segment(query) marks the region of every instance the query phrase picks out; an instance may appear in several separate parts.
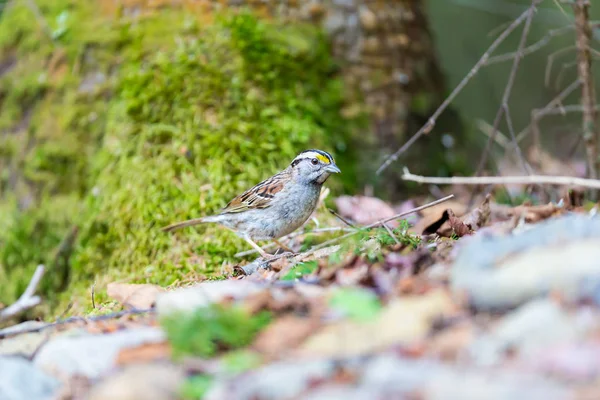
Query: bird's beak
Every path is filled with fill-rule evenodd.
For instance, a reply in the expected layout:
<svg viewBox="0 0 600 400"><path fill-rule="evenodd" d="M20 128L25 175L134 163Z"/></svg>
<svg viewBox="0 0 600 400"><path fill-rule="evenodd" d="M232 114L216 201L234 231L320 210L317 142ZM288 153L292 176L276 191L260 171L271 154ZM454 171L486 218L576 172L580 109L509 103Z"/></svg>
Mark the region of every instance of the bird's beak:
<svg viewBox="0 0 600 400"><path fill-rule="evenodd" d="M341 173L341 170L334 164L330 164L325 167L325 171L331 173Z"/></svg>

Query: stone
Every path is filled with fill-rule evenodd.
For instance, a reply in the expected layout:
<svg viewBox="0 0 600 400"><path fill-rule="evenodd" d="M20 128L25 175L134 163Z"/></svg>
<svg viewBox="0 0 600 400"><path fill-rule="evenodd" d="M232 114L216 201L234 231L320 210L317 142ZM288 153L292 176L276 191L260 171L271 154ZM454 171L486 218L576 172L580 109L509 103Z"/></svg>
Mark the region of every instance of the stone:
<svg viewBox="0 0 600 400"><path fill-rule="evenodd" d="M263 289L266 286L255 281L245 280L223 280L221 281L207 281L191 287L177 290L161 294L157 297L156 306L159 316L161 316L175 312L189 312L199 308L205 307L213 303L216 303L226 298L232 298L236 300L240 300Z"/></svg>
<svg viewBox="0 0 600 400"><path fill-rule="evenodd" d="M6 357L0 356L0 400L53 400L61 385L59 381L35 367L31 362L24 358L18 357Z"/></svg>
<svg viewBox="0 0 600 400"><path fill-rule="evenodd" d="M21 355L29 358L49 336L49 332L45 331L22 333L32 329L40 328L47 325L46 323L38 321L28 321L0 330L0 355Z"/></svg>
<svg viewBox="0 0 600 400"><path fill-rule="evenodd" d="M370 321L358 321L346 320L331 324L322 329L309 338L297 351L297 357L344 357L362 355L384 350L392 345L405 343L412 343L424 338L430 331L435 318L451 315L455 309L452 300L443 290L435 290L423 295L415 296L408 296L394 299Z"/></svg>
<svg viewBox="0 0 600 400"><path fill-rule="evenodd" d="M34 365L48 372L69 376L78 374L90 378L97 378L109 371L114 365L120 350L127 348L139 346L143 344L161 342L165 340L164 333L159 328L149 327L131 329L108 334L93 334L81 333L77 335L67 335L54 338L42 347L34 359Z"/></svg>
<svg viewBox="0 0 600 400"><path fill-rule="evenodd" d="M327 379L332 376L335 371L335 363L329 360L299 361L294 361L288 362L280 362L271 364L242 375L215 383L204 396L204 400L239 399L252 399L271 400L298 398L309 388L312 382Z"/></svg>
<svg viewBox="0 0 600 400"><path fill-rule="evenodd" d="M600 218L580 215L567 215L536 224L521 233L497 237L485 235L471 237L459 251L451 271L451 287L456 294L467 294L471 304L480 309L489 309L514 307L554 290L573 302L588 297L600 302L600 249Z"/></svg>
<svg viewBox="0 0 600 400"><path fill-rule="evenodd" d="M45 332L33 332L18 335L0 340L0 356L5 355L21 355L25 357L31 357L34 353L44 342L48 338L49 334Z"/></svg>
<svg viewBox="0 0 600 400"><path fill-rule="evenodd" d="M146 365L133 365L108 377L103 381L92 388L87 398L89 400L175 400L179 398L178 393L181 386L185 378L185 374L182 369L169 364L148 364Z"/></svg>
<svg viewBox="0 0 600 400"><path fill-rule="evenodd" d="M529 302L505 316L492 331L476 338L467 349L472 359L479 365L496 365L502 363L508 350L514 350L522 360L536 358L539 353L552 346L561 343L577 342L581 340L593 329L600 325L595 318L586 318L586 313L584 309L577 313L570 313L562 309L560 305L549 299L540 299Z"/></svg>

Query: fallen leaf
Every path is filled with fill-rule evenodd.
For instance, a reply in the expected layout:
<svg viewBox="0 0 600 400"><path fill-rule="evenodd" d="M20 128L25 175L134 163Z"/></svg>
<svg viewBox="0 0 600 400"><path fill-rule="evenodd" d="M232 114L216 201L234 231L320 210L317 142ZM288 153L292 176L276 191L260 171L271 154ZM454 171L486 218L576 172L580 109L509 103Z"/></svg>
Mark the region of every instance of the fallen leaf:
<svg viewBox="0 0 600 400"><path fill-rule="evenodd" d="M440 220L444 218L445 211L449 209L453 210L456 215L460 217L465 214L467 210L465 204L451 200L432 207L427 208L421 211L422 219L417 222L414 226L409 229L409 232L420 234L428 234L425 232L435 233L447 219L440 222ZM440 225L436 228L434 226L437 222Z"/></svg>
<svg viewBox="0 0 600 400"><path fill-rule="evenodd" d="M168 342L161 342L159 343L146 343L137 347L129 348L125 348L120 351L116 359L116 365L122 366L132 364L144 363L159 360L165 360L169 358L171 354L171 349Z"/></svg>
<svg viewBox="0 0 600 400"><path fill-rule="evenodd" d="M367 225L395 215L396 213L392 207L382 200L374 197L364 196L341 196L335 199L335 201L339 214L343 217L349 218L361 225ZM391 221L387 224L396 228L398 224L397 221Z"/></svg>
<svg viewBox="0 0 600 400"><path fill-rule="evenodd" d="M462 218L462 222L468 227L469 227L471 231L475 231L485 226L489 222L491 213L490 202L491 196L487 195L481 205L473 210L468 214Z"/></svg>
<svg viewBox="0 0 600 400"><path fill-rule="evenodd" d="M303 318L291 315L287 315L278 319L261 332L256 339L252 347L256 350L269 356L273 356L295 348L314 332L316 331L320 324L319 318Z"/></svg>
<svg viewBox="0 0 600 400"><path fill-rule="evenodd" d="M447 292L443 290L435 290L424 295L403 297L394 299L371 321L363 322L348 320L328 325L311 337L295 352L298 357L310 357L314 356L327 357L342 357L368 354L385 349L395 344L409 343L422 339L429 333L436 318L452 315L456 310L455 306Z"/></svg>
<svg viewBox="0 0 600 400"><path fill-rule="evenodd" d="M114 299L127 308L147 309L153 307L153 306L158 295L166 290L158 285L144 284L135 284L113 283L109 283L107 286L107 292L108 296Z"/></svg>
<svg viewBox="0 0 600 400"><path fill-rule="evenodd" d="M428 340L429 349L429 353L446 361L455 361L463 350L472 342L475 336L475 330L473 325L469 323L463 323L444 330L432 338Z"/></svg>

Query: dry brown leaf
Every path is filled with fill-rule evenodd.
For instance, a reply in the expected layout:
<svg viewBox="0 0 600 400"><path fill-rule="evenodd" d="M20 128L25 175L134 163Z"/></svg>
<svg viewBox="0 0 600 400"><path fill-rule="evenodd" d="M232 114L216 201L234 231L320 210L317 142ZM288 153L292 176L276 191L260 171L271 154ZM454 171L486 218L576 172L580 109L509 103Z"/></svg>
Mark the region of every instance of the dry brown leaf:
<svg viewBox="0 0 600 400"><path fill-rule="evenodd" d="M414 226L409 229L409 232L419 234L425 234L435 228L434 232L438 230L444 223L447 219L446 211L450 209L454 211L455 215L460 216L464 215L467 210L465 204L453 200L425 209L421 211L423 218L418 221Z"/></svg>
<svg viewBox="0 0 600 400"><path fill-rule="evenodd" d="M473 210L468 214L462 218L462 222L467 226L473 231L475 231L487 225L490 219L491 212L490 205L491 196L487 195L481 205Z"/></svg>
<svg viewBox="0 0 600 400"><path fill-rule="evenodd" d="M107 286L107 292L108 296L114 299L127 308L147 309L153 307L157 296L161 293L165 291L165 289L159 286L150 284L135 284L113 283L109 283Z"/></svg>
<svg viewBox="0 0 600 400"><path fill-rule="evenodd" d="M396 214L393 208L388 204L382 200L374 197L364 196L340 196L334 200L339 213L342 217L349 218L361 225L367 225L392 216ZM397 226L397 221L390 221L388 224L393 227Z"/></svg>
<svg viewBox="0 0 600 400"><path fill-rule="evenodd" d="M270 356L274 356L293 349L303 342L304 340L320 326L320 322L318 318L303 318L291 315L287 315L278 319L259 334L254 343L253 348L262 353Z"/></svg>
<svg viewBox="0 0 600 400"><path fill-rule="evenodd" d="M563 211L563 209L555 204L549 202L548 204L536 206L526 205L518 206L513 208L512 213L513 216L518 217L524 216L525 221L529 223L537 222L548 218L558 213Z"/></svg>
<svg viewBox="0 0 600 400"><path fill-rule="evenodd" d="M472 343L475 336L475 331L473 325L469 323L464 323L449 328L442 331L429 340L428 338L429 351L433 356L438 357L446 361L452 361L456 360L462 350Z"/></svg>
<svg viewBox="0 0 600 400"><path fill-rule="evenodd" d="M167 341L159 343L149 343L143 344L137 347L121 349L116 359L116 365L121 366L132 364L144 363L159 360L169 359L171 352L171 348Z"/></svg>
<svg viewBox="0 0 600 400"><path fill-rule="evenodd" d="M412 343L422 339L430 332L435 319L444 316L449 316L456 312L456 307L446 290L435 290L422 295L401 297L393 300L371 321L357 321L347 320L329 325L325 327L307 340L297 351L298 356L342 357L366 354L382 350L394 344Z"/></svg>

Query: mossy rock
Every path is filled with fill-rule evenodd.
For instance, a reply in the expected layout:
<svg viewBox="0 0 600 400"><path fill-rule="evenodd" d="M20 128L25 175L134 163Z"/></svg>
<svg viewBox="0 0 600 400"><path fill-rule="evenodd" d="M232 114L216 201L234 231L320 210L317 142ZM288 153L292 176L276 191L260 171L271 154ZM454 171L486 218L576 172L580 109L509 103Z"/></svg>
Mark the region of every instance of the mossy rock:
<svg viewBox="0 0 600 400"><path fill-rule="evenodd" d="M354 129L361 123L340 117L344 93L324 35L311 25L285 25L262 21L245 12L234 15L221 15L212 25L200 27L185 11L175 9L153 14L135 23L103 19L105 35L100 41L96 32L82 29L79 25L97 26L90 3L62 1L62 8L49 0L39 2L42 11L57 21L66 8L73 19L47 47L32 45L31 35L40 35L39 31L25 25L13 41L3 42L3 55L11 52L19 58L55 54L58 41L69 72L26 97L32 120L27 133L37 138L33 151L25 153L18 142L11 153L0 155L11 163L20 162L26 189L35 195L34 206L23 207L19 197L1 192L0 207L4 220L0 224L0 279L10 283L11 290L0 293L0 302L11 303L27 282L37 263L53 264L54 249L74 225L79 227L79 235L68 267L70 286L64 293L56 294L64 282L48 281L42 290L54 315L63 311L66 303L75 299L74 312L89 308L89 286L97 281L97 302L104 301L102 284L117 279L166 285L177 284L199 274L219 278L222 264L233 262L232 255L247 246L232 233L214 225L186 230L171 235L160 232L160 227L174 221L214 213L232 197L285 166L301 149L319 147L332 151L345 174L332 185L351 187L354 183L348 143ZM81 90L96 73L105 77L90 90ZM96 61L81 69L82 51ZM2 79L10 79L22 72L18 65ZM56 127L52 134L40 135L48 123ZM14 98L9 105L17 110L21 100ZM34 238L44 237L43 245L35 242ZM11 19L10 9L2 19Z"/></svg>

